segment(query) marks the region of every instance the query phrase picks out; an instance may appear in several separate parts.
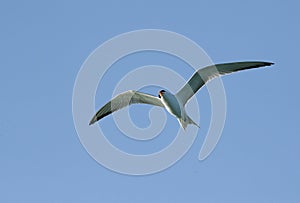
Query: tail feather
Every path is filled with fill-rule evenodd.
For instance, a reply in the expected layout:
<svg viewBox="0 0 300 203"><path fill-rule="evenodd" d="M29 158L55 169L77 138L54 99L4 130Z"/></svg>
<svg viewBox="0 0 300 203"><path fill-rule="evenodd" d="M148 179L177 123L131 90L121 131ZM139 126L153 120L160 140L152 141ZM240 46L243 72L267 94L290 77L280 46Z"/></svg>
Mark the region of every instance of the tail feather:
<svg viewBox="0 0 300 203"><path fill-rule="evenodd" d="M196 123L188 116L187 115L186 119L181 118L179 119L178 120L182 128L185 130L188 125L188 124L192 124L198 127L199 128L201 127Z"/></svg>
<svg viewBox="0 0 300 203"><path fill-rule="evenodd" d="M199 128L201 127L196 123L188 116L188 123L191 124L192 124L198 127Z"/></svg>

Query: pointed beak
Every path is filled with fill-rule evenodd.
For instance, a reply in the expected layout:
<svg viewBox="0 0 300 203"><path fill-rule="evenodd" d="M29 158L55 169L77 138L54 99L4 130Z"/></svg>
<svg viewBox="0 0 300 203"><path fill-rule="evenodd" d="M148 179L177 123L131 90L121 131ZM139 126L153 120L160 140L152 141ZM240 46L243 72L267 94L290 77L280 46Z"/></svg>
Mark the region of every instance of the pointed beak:
<svg viewBox="0 0 300 203"><path fill-rule="evenodd" d="M158 97L161 98L162 98L163 94L167 91L164 90L160 90L162 91L159 91Z"/></svg>
<svg viewBox="0 0 300 203"><path fill-rule="evenodd" d="M162 92L160 90L158 97L161 98L162 96Z"/></svg>

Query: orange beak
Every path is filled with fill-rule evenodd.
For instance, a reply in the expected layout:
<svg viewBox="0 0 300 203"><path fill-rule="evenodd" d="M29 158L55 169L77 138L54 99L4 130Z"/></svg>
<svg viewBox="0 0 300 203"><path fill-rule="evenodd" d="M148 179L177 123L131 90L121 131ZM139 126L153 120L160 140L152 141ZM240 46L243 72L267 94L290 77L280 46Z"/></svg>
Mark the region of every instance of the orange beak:
<svg viewBox="0 0 300 203"><path fill-rule="evenodd" d="M163 94L162 95L162 91L160 91L159 94L159 98L161 98Z"/></svg>
<svg viewBox="0 0 300 203"><path fill-rule="evenodd" d="M159 92L159 93L158 97L161 98L162 97L164 92L166 91L162 90Z"/></svg>
<svg viewBox="0 0 300 203"><path fill-rule="evenodd" d="M167 92L165 90L161 90L161 92L160 90L158 96L160 99L163 95L163 93Z"/></svg>

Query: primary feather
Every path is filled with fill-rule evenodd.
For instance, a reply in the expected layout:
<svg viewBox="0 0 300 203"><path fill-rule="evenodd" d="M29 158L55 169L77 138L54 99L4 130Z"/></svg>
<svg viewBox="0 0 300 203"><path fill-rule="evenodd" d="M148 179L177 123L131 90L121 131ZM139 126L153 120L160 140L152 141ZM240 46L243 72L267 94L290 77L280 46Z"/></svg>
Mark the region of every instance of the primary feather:
<svg viewBox="0 0 300 203"><path fill-rule="evenodd" d="M235 62L233 63L218 64L214 65L208 66L195 72L194 74L186 84L176 93L176 97L184 104L208 81L219 76L243 70L262 67L265 66L269 66L273 64L274 63L266 62Z"/></svg>
<svg viewBox="0 0 300 203"><path fill-rule="evenodd" d="M89 124L90 125L91 125L99 120L104 117L114 112L127 106L132 104L141 103L164 107L160 99L152 95L147 94L132 90L130 90L115 96L112 100L107 103L94 115Z"/></svg>

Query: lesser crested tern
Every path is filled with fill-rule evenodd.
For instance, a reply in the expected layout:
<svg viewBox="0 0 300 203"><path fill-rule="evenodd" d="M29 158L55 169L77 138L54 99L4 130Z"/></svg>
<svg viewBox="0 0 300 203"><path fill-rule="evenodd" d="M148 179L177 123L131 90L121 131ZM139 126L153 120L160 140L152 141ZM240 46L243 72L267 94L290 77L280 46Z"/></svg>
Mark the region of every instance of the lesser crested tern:
<svg viewBox="0 0 300 203"><path fill-rule="evenodd" d="M110 101L103 106L92 118L89 125L91 125L108 115L131 104L137 104L137 103L154 105L165 108L169 113L176 117L183 129L186 129L187 125L191 124L195 125L199 127L187 114L185 109L185 105L194 94L211 79L230 73L248 69L256 68L274 65L270 62L249 61L247 62L238 62L219 64L208 66L201 69L194 73L194 74L184 86L175 94L170 93L169 91L163 90L159 91L158 97L148 94L132 90L127 91L120 94L115 97Z"/></svg>

